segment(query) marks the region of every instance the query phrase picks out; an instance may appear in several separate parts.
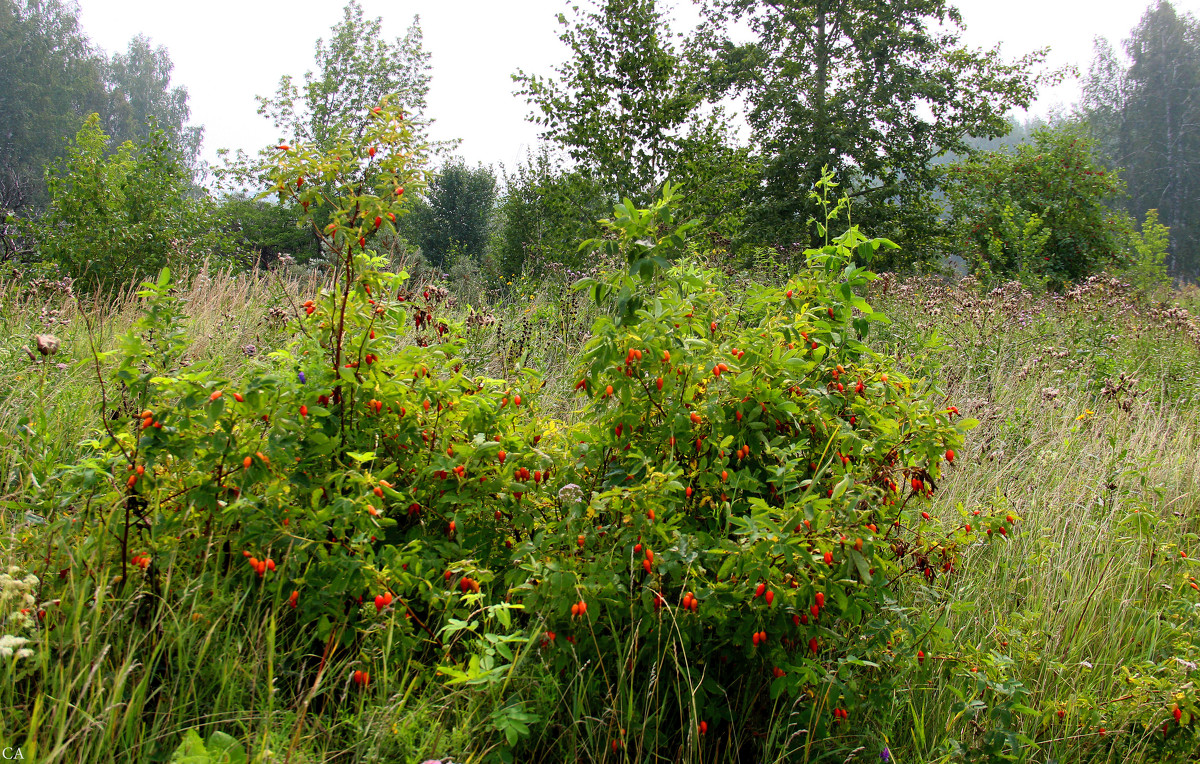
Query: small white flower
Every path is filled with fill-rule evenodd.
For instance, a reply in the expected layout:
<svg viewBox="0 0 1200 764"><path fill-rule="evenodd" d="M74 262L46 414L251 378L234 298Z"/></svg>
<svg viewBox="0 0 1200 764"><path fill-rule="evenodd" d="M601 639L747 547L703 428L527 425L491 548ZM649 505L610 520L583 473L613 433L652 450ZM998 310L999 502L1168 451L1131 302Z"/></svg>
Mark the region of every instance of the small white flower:
<svg viewBox="0 0 1200 764"><path fill-rule="evenodd" d="M33 651L26 649L22 649L30 640L12 635L0 636L0 656L7 658L13 656L15 651L18 658L31 656Z"/></svg>
<svg viewBox="0 0 1200 764"><path fill-rule="evenodd" d="M583 500L583 491L581 487L572 483L564 486L558 491L558 498L564 503L577 503Z"/></svg>

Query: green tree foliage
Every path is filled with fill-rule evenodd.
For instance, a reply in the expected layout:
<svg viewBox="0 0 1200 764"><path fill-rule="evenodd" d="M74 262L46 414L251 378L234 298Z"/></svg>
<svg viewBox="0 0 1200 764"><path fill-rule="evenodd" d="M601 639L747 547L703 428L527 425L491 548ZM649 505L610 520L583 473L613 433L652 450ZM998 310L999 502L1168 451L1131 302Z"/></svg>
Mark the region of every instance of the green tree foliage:
<svg viewBox="0 0 1200 764"><path fill-rule="evenodd" d="M808 222L819 215L808 194L826 165L854 198L857 219L902 242L912 242L933 227L935 208L929 201L937 179L930 162L947 151L965 152L968 136L997 137L1010 129L1004 115L1014 106L1027 106L1034 96L1037 79L1031 69L1045 57L1038 52L1008 63L996 51L969 50L959 43L960 14L943 0L904 0L882 3L872 0L708 0L703 41L712 53L711 83L717 94L732 92L746 99L752 136L764 155L763 183L749 215L757 238L772 242L813 241L817 230ZM739 45L728 34L739 24L749 25L755 38Z"/></svg>
<svg viewBox="0 0 1200 764"><path fill-rule="evenodd" d="M61 154L64 142L76 131L87 113L107 111L101 63L79 26L76 5L60 0L0 0L0 209L17 210L46 201L43 168Z"/></svg>
<svg viewBox="0 0 1200 764"><path fill-rule="evenodd" d="M1121 274L1142 291L1152 292L1169 287L1172 281L1169 275L1165 262L1169 249L1169 229L1158 221L1158 210L1151 209L1146 212L1140 231L1131 230L1132 264Z"/></svg>
<svg viewBox="0 0 1200 764"><path fill-rule="evenodd" d="M344 8L342 20L332 28L329 41L318 39L314 54L316 70L305 72L301 86L289 75L282 77L275 97L259 97L259 113L269 118L280 131L281 140L312 142L324 148L334 145L348 132L362 129L360 114L364 104L377 104L387 97L410 116L418 116L425 111L430 78L429 53L423 50L419 17L415 17L405 35L390 42L382 36L382 18L367 19L358 0L351 0ZM420 121L413 123L419 136L424 134Z"/></svg>
<svg viewBox="0 0 1200 764"><path fill-rule="evenodd" d="M579 242L590 238L599 232L596 222L604 216L608 208L608 199L596 180L578 171L567 171L553 161L548 151L544 150L536 155L529 155L524 163L518 165L513 173L503 172L503 191L498 206L499 230L492 250L500 271L507 277L531 270L536 276L547 263L558 263L570 269L581 269L586 259L578 250Z"/></svg>
<svg viewBox="0 0 1200 764"><path fill-rule="evenodd" d="M482 259L489 239L490 223L495 205L497 192L496 177L491 168L486 166L470 167L459 157L447 163L431 180L424 198L414 202L412 214L406 217L404 221L407 238L417 244L430 263L438 267L446 265L451 252L463 254L478 262Z"/></svg>
<svg viewBox="0 0 1200 764"><path fill-rule="evenodd" d="M382 18L367 19L359 0L349 0L343 11L343 18L331 30L328 41L317 39L314 54L315 69L306 72L300 85L290 76L282 77L275 97L259 97L259 114L268 117L280 132L280 145L302 142L324 152L355 138L366 128L360 116L365 104L388 103L404 113L419 142L424 146L428 123L422 120L430 78L429 52L424 51L418 16L404 35L389 42L382 34ZM276 149L266 148L256 163L241 155L217 174L234 189L267 184ZM260 221L268 227L263 231L242 230L248 240L265 243L277 238L283 218L290 214L297 223L309 212L284 203ZM318 189L309 200L318 230L328 223L329 209L323 201L348 190L333 187L323 176L306 178L307 190ZM360 180L377 177L379 168L377 161L368 161ZM311 246L321 247L314 237Z"/></svg>
<svg viewBox="0 0 1200 764"><path fill-rule="evenodd" d="M1129 189L1129 211L1140 218L1150 209L1157 209L1171 232L1171 244L1167 262L1170 273L1177 276L1200 275L1200 25L1194 17L1178 13L1171 3L1162 0L1151 4L1125 44L1128 65L1119 60L1108 41L1097 40L1096 55L1085 83L1083 108L1095 134L1114 163L1124 167Z"/></svg>
<svg viewBox="0 0 1200 764"><path fill-rule="evenodd" d="M155 130L139 143L124 142L113 155L105 155L109 138L101 129L99 115L93 114L86 120L69 149L64 169L47 177L50 202L43 217L26 222L44 259L56 262L84 288L123 287L135 278L156 272L167 264L186 267L208 262L218 266L223 262L230 245L216 227L213 204L206 198L192 198L189 172L179 163L164 132Z"/></svg>
<svg viewBox="0 0 1200 764"><path fill-rule="evenodd" d="M955 227L952 238L967 243L966 257L971 267L1009 275L1023 273L1048 278L1054 286L1082 278L1105 267L1128 264L1130 231L1126 217L1111 210L1104 201L1124 193L1124 185L1118 174L1098 163L1094 143L1074 127L1036 130L1031 141L1011 149L979 153L974 159L945 168L947 203Z"/></svg>
<svg viewBox="0 0 1200 764"><path fill-rule="evenodd" d="M687 134L679 140L679 150L670 169L672 182L679 184L683 196L677 202L682 218L699 220L703 231L730 239L738 238L743 230L747 199L759 185L763 167L762 159L748 146L739 146L719 113L705 119L694 119Z"/></svg>
<svg viewBox="0 0 1200 764"><path fill-rule="evenodd" d="M43 169L61 158L65 146L89 113L100 113L102 128L113 137L109 148L150 135L152 119L165 132L173 151L188 167L195 168L203 128L186 125L189 113L186 88L170 86L172 64L166 48L152 48L148 39L139 35L132 40L127 53L108 58L91 44L79 25L77 4L63 0L0 0L0 209L40 208L47 200Z"/></svg>
<svg viewBox="0 0 1200 764"><path fill-rule="evenodd" d="M221 200L219 212L222 226L227 229L241 248L251 253L256 263L264 266L277 262L280 255L289 255L299 262L304 263L317 259L319 255L318 239L306 228L299 225L300 216L298 208L293 205L249 198L244 195L231 195Z"/></svg>
<svg viewBox="0 0 1200 764"><path fill-rule="evenodd" d="M185 165L194 169L198 161L204 128L187 124L190 114L187 89L183 86L170 86L173 65L166 47L152 47L150 39L143 35L137 35L130 42L127 52L114 54L107 62L104 73L112 104L106 127L115 144L147 137L155 127L163 131Z"/></svg>
<svg viewBox="0 0 1200 764"><path fill-rule="evenodd" d="M556 69L557 79L548 79L520 71L513 77L539 114L530 118L544 127L543 137L560 146L613 197L646 201L676 164L683 149L681 131L703 98L694 87L684 60L676 50L665 17L654 0L605 0L593 2L591 12L578 11L573 22L560 13L558 19L565 28L559 38L570 50L573 57Z"/></svg>
<svg viewBox="0 0 1200 764"><path fill-rule="evenodd" d="M1094 55L1087 74L1081 82L1082 95L1081 104L1082 117L1097 142L1097 148L1107 160L1115 164L1120 162L1121 157L1120 134L1125 102L1125 65L1119 58L1111 43L1106 38L1098 37L1094 41Z"/></svg>

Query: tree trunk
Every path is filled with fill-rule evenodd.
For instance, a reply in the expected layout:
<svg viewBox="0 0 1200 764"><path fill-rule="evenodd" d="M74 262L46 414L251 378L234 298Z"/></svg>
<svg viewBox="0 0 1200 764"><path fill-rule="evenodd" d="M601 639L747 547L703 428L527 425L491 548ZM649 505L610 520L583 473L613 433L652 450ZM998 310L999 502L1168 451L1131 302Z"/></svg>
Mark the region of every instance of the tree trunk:
<svg viewBox="0 0 1200 764"><path fill-rule="evenodd" d="M1176 144L1178 137L1174 120L1173 98L1176 87L1176 66L1165 60L1162 64L1166 81L1163 84L1165 128L1166 132L1166 174L1168 185L1169 210L1168 224L1173 234L1169 240L1168 272L1175 274L1177 262L1176 257L1178 248L1176 243L1181 221L1181 196L1180 191L1181 173L1176 156ZM1160 48L1165 59L1169 42L1163 32Z"/></svg>
<svg viewBox="0 0 1200 764"><path fill-rule="evenodd" d="M826 5L821 1L818 5L816 34L814 48L816 72L816 85L812 103L814 114L813 122L814 142L813 162L810 166L809 180L814 183L820 176L823 167L829 164L831 151L828 127L827 97L830 57L826 10ZM819 246L824 243L817 235L818 229L813 228L810 232L811 246ZM827 222L819 219L818 223L823 225Z"/></svg>
<svg viewBox="0 0 1200 764"><path fill-rule="evenodd" d="M815 47L817 74L817 85L814 100L814 121L817 144L816 159L820 162L815 169L819 171L823 165L828 163L829 145L827 130L828 117L827 112L827 100L829 57L829 46L825 5L820 3L817 18L817 34Z"/></svg>

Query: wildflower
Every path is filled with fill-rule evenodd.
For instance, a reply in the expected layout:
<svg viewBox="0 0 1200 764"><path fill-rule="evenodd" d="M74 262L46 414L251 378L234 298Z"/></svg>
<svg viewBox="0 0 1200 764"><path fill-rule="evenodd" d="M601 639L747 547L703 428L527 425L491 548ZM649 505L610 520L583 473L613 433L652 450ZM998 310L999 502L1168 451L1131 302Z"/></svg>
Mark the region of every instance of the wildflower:
<svg viewBox="0 0 1200 764"><path fill-rule="evenodd" d="M21 606L29 608L33 607L36 601L33 593L39 584L37 576L31 574L19 579L20 568L16 566L10 566L7 573L0 574L0 603L12 600L20 602Z"/></svg>
<svg viewBox="0 0 1200 764"><path fill-rule="evenodd" d="M558 493L558 497L564 504L573 504L582 501L583 497L583 491L581 487L573 483L563 486Z"/></svg>
<svg viewBox="0 0 1200 764"><path fill-rule="evenodd" d="M303 371L301 370L296 373L301 384L306 384L306 377Z"/></svg>
<svg viewBox="0 0 1200 764"><path fill-rule="evenodd" d="M58 352L61 342L57 337L51 334L46 334L42 335L35 335L35 339L38 352L44 356L54 355Z"/></svg>
<svg viewBox="0 0 1200 764"><path fill-rule="evenodd" d="M11 657L15 654L17 658L22 658L32 656L32 650L23 647L30 641L28 639L11 635L4 635L0 637L0 657Z"/></svg>

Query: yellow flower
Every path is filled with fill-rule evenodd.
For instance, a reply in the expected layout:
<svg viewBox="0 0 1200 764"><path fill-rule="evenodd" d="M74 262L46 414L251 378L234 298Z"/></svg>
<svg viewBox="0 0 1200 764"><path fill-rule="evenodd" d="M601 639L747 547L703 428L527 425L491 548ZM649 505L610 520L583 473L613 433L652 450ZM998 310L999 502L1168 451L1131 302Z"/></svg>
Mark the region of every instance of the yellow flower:
<svg viewBox="0 0 1200 764"><path fill-rule="evenodd" d="M1080 421L1094 415L1094 412L1088 409L1084 409L1086 410L1076 418L1076 421Z"/></svg>

